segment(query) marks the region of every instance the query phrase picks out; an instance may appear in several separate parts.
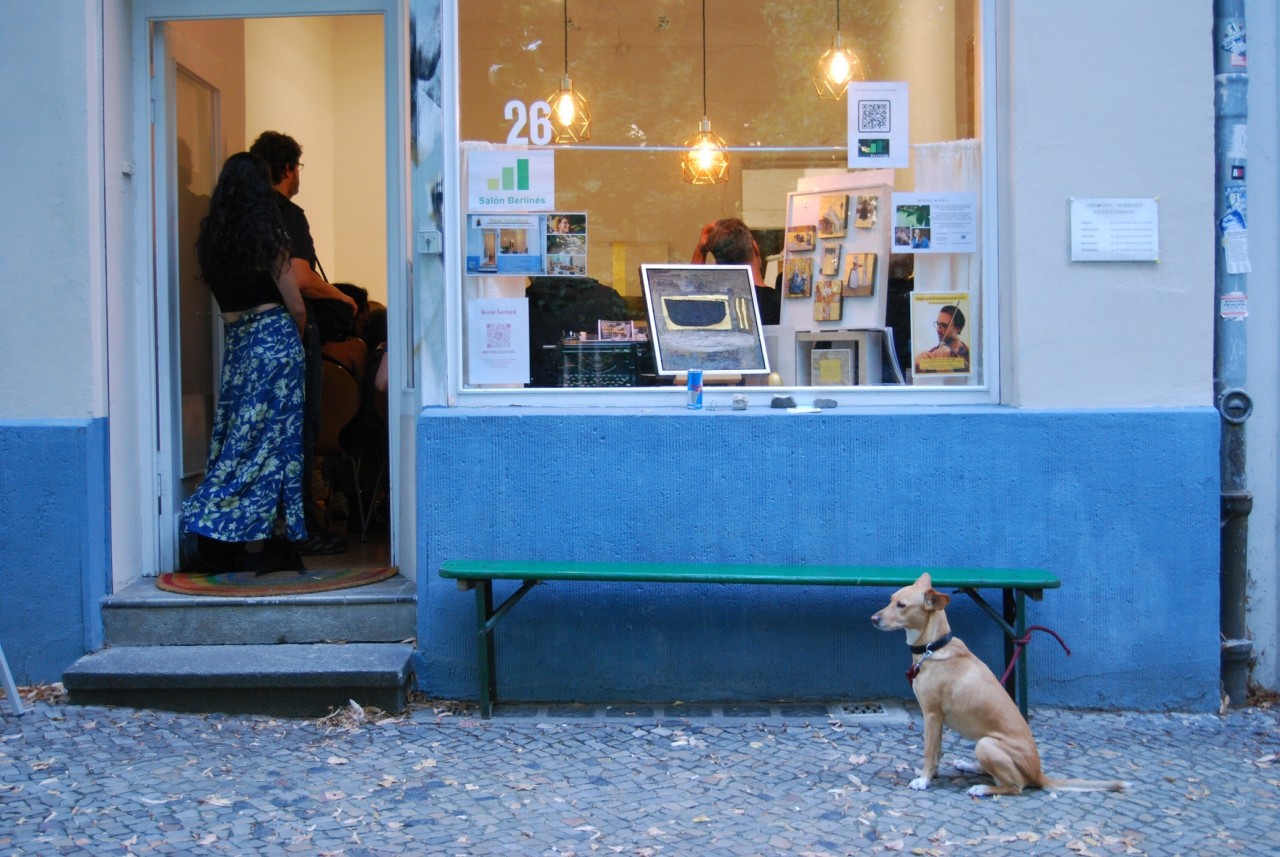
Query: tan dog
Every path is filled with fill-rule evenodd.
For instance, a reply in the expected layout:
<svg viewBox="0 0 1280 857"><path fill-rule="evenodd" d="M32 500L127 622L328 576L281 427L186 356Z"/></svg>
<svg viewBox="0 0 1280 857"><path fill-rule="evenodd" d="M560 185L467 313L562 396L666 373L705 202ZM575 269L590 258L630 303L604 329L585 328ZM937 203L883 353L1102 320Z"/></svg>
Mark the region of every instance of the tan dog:
<svg viewBox="0 0 1280 857"><path fill-rule="evenodd" d="M995 786L975 785L967 793L976 796L1020 794L1027 787L1083 791L1119 791L1129 787L1122 781L1062 780L1048 778L1042 770L1037 746L1028 725L1011 698L990 670L960 639L953 637L944 611L951 597L933 589L927 572L911 585L895 592L888 606L870 617L873 624L882 631L904 630L913 654L913 665L908 674L924 718L924 765L920 776L910 782L911 789L926 790L938 771L943 725L975 742L976 762L964 760L952 763L967 774L985 772L995 780Z"/></svg>

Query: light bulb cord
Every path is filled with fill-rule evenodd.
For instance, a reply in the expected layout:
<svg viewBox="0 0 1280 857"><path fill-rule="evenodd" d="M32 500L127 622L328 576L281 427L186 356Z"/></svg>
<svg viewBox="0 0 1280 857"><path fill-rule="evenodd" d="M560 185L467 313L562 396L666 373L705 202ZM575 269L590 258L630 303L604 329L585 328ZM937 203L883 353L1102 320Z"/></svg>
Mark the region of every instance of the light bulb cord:
<svg viewBox="0 0 1280 857"><path fill-rule="evenodd" d="M702 0L702 69L703 75L702 88L704 112L704 119L707 114L707 70L706 31L706 0Z"/></svg>
<svg viewBox="0 0 1280 857"><path fill-rule="evenodd" d="M567 12L567 0L564 0L563 5L564 33L564 76L568 78L569 58L568 46L569 18Z"/></svg>

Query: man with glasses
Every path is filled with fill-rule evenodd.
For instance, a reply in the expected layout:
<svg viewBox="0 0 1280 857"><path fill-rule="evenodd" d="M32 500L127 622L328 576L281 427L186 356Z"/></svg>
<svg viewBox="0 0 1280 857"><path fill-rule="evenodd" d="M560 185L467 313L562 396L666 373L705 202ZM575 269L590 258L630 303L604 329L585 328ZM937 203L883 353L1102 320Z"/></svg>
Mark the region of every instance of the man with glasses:
<svg viewBox="0 0 1280 857"><path fill-rule="evenodd" d="M915 360L914 369L915 374L959 374L968 373L970 369L970 354L969 347L960 337L966 322L963 312L956 305L947 305L940 308L935 325L938 341L937 345L921 353Z"/></svg>
<svg viewBox="0 0 1280 857"><path fill-rule="evenodd" d="M263 131L250 148L250 152L263 158L269 165L272 183L290 244L290 264L302 295L307 300L336 300L350 306L353 319L357 311L357 302L324 278L304 210L291 200L300 190L302 146L289 135L274 131ZM314 500L312 480L315 464L315 444L319 435L322 364L321 338L309 303L307 325L304 335L306 385L303 428L304 473L303 495L309 538L300 549L302 555L340 554L348 549L347 541L337 534L329 534Z"/></svg>

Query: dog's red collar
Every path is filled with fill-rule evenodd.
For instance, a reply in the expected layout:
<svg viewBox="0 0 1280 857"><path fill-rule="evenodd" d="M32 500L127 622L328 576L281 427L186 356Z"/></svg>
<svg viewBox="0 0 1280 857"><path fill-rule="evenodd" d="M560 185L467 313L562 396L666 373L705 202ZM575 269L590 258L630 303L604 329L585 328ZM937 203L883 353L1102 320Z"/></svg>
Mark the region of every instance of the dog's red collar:
<svg viewBox="0 0 1280 857"><path fill-rule="evenodd" d="M909 647L913 655L922 655L921 659L913 663L905 673L909 684L913 684L915 677L917 677L924 662L930 658L934 652L946 646L952 639L952 634L947 634L927 645Z"/></svg>

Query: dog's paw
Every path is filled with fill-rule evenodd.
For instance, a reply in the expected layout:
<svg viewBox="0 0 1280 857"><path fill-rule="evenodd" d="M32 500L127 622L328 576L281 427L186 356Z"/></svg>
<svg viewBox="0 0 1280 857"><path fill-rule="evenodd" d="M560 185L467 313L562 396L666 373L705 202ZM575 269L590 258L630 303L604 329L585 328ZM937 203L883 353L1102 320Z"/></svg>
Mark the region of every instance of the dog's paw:
<svg viewBox="0 0 1280 857"><path fill-rule="evenodd" d="M970 774L981 774L985 772L980 764L976 760L959 758L950 761L950 765L957 770L963 773Z"/></svg>
<svg viewBox="0 0 1280 857"><path fill-rule="evenodd" d="M975 785L968 790L967 794L972 797L991 797L991 791L987 785Z"/></svg>
<svg viewBox="0 0 1280 857"><path fill-rule="evenodd" d="M926 777L921 776L914 779L909 783L909 788L916 790L926 790L930 787L931 779Z"/></svg>

